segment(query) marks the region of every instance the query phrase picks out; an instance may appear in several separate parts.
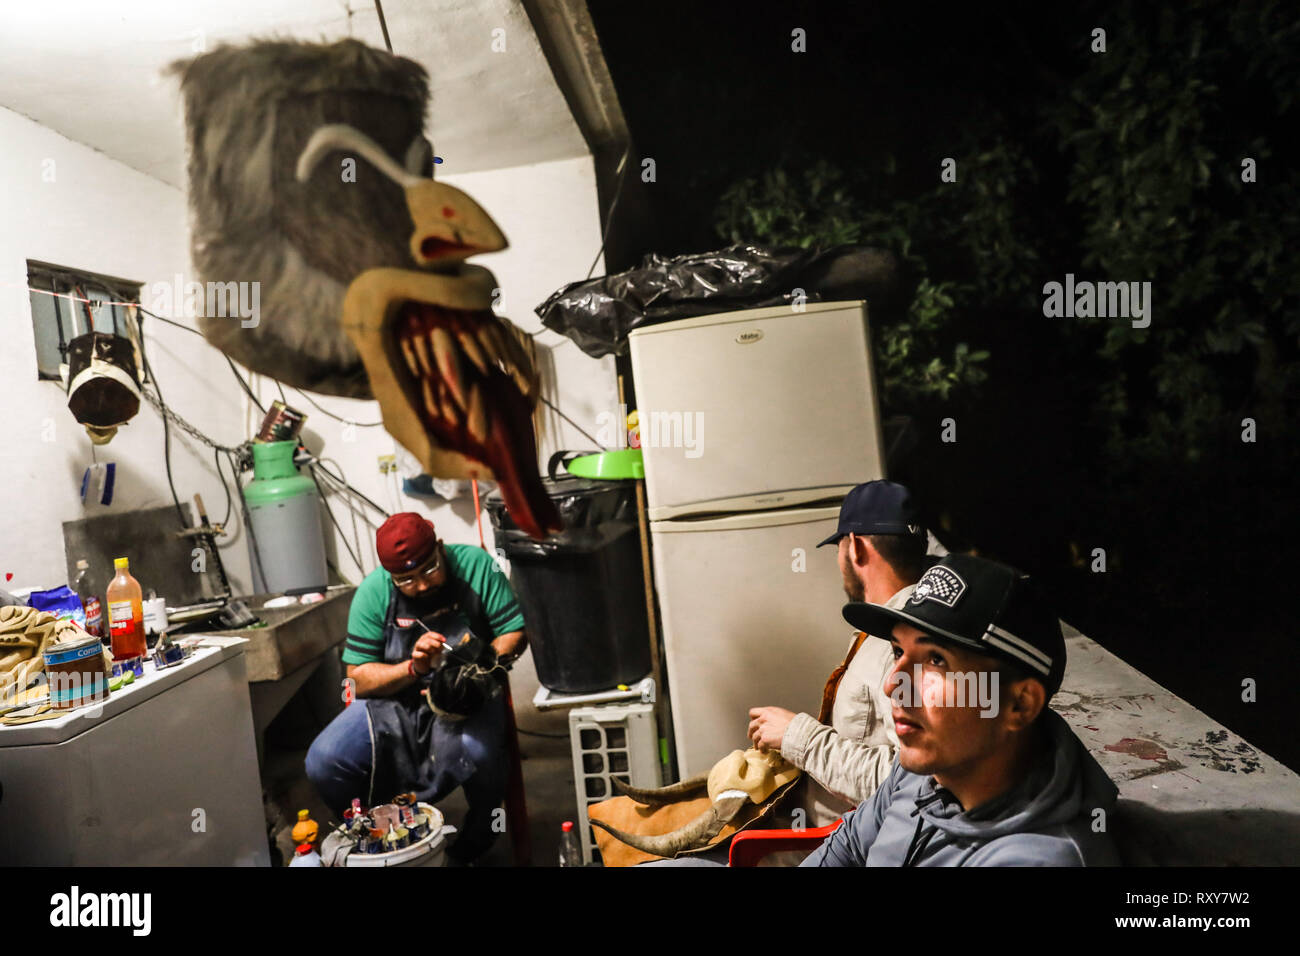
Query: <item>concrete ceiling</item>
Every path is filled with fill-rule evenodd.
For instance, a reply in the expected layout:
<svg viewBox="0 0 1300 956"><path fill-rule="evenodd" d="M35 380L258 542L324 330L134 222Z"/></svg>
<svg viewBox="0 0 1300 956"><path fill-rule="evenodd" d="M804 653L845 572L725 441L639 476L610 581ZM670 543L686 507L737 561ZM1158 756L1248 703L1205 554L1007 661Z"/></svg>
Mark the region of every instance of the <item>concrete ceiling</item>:
<svg viewBox="0 0 1300 956"><path fill-rule="evenodd" d="M180 100L175 80L159 73L169 63L226 42L273 36L327 41L351 36L383 49L383 37L373 2L366 0L67 0L38 2L6 3L0 17L0 104L168 184L184 188L185 151ZM553 77L526 14L517 0L382 0L393 52L420 62L431 73L432 99L427 130L443 163L438 171L450 175L586 155L588 148ZM494 29L504 30L505 52L493 52Z"/></svg>

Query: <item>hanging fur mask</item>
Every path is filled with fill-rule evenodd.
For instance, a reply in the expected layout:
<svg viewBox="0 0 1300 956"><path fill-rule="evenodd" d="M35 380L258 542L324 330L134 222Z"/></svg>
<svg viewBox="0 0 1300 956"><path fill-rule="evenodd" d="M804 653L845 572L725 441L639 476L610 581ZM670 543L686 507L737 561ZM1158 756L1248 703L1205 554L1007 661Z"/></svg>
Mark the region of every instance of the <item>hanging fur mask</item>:
<svg viewBox="0 0 1300 956"><path fill-rule="evenodd" d="M531 413L538 396L536 372L517 330L491 312L496 281L488 270L465 259L506 248L506 239L490 216L467 194L432 179L433 152L422 131L428 99L428 74L413 61L346 40L330 44L271 41L224 47L172 67L180 77L188 133L193 262L211 292L215 284L258 304L254 317L203 315L198 325L210 343L248 367L290 385L327 394L378 400L385 426L430 475L443 478L497 478L513 520L537 538L561 524L539 477Z"/></svg>

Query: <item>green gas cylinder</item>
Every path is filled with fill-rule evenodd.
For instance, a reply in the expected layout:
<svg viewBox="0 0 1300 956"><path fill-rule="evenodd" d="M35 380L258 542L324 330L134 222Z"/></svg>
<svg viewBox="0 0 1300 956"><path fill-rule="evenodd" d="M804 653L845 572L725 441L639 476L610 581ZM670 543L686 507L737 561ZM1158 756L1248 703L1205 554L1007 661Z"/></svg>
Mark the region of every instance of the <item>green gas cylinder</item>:
<svg viewBox="0 0 1300 956"><path fill-rule="evenodd" d="M320 497L315 481L299 472L293 461L297 441L279 441L253 444L254 479L242 490L251 525L249 548L255 588L259 593L277 593L300 588L324 589L328 582Z"/></svg>

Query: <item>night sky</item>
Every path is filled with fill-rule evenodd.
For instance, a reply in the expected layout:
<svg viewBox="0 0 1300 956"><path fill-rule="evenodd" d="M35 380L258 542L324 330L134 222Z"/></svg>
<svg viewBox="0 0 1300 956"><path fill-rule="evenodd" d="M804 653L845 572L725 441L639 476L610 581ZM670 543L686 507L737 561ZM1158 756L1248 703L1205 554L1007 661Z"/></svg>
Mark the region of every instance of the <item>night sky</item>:
<svg viewBox="0 0 1300 956"><path fill-rule="evenodd" d="M1021 4L990 12L982 5L958 5L756 2L743 4L672 1L651 5L594 0L589 6L639 155L655 158L659 180L648 193L656 213L657 234L647 237L647 248L666 253L697 251L719 245L710 227L711 199L736 177L768 168L783 157L828 157L847 167L890 152L899 159L899 186L919 189L933 185L940 157L952 154L956 128L987 116L989 103L1011 122L1031 111L1027 91L1048 78L1065 81L1071 71L1086 68L1088 29L1096 20L1075 5ZM793 29L805 29L807 53L791 52Z"/></svg>

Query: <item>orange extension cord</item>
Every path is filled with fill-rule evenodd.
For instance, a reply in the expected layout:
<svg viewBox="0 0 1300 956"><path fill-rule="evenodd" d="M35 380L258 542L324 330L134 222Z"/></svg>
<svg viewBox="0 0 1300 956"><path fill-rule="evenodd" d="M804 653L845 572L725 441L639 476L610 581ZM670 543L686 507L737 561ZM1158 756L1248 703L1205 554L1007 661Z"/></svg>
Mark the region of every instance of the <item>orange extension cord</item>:
<svg viewBox="0 0 1300 956"><path fill-rule="evenodd" d="M474 508L476 517L476 523L480 542L480 546L483 550L487 550L483 533L482 524L482 513L480 507L479 493L477 479L471 479Z"/></svg>

